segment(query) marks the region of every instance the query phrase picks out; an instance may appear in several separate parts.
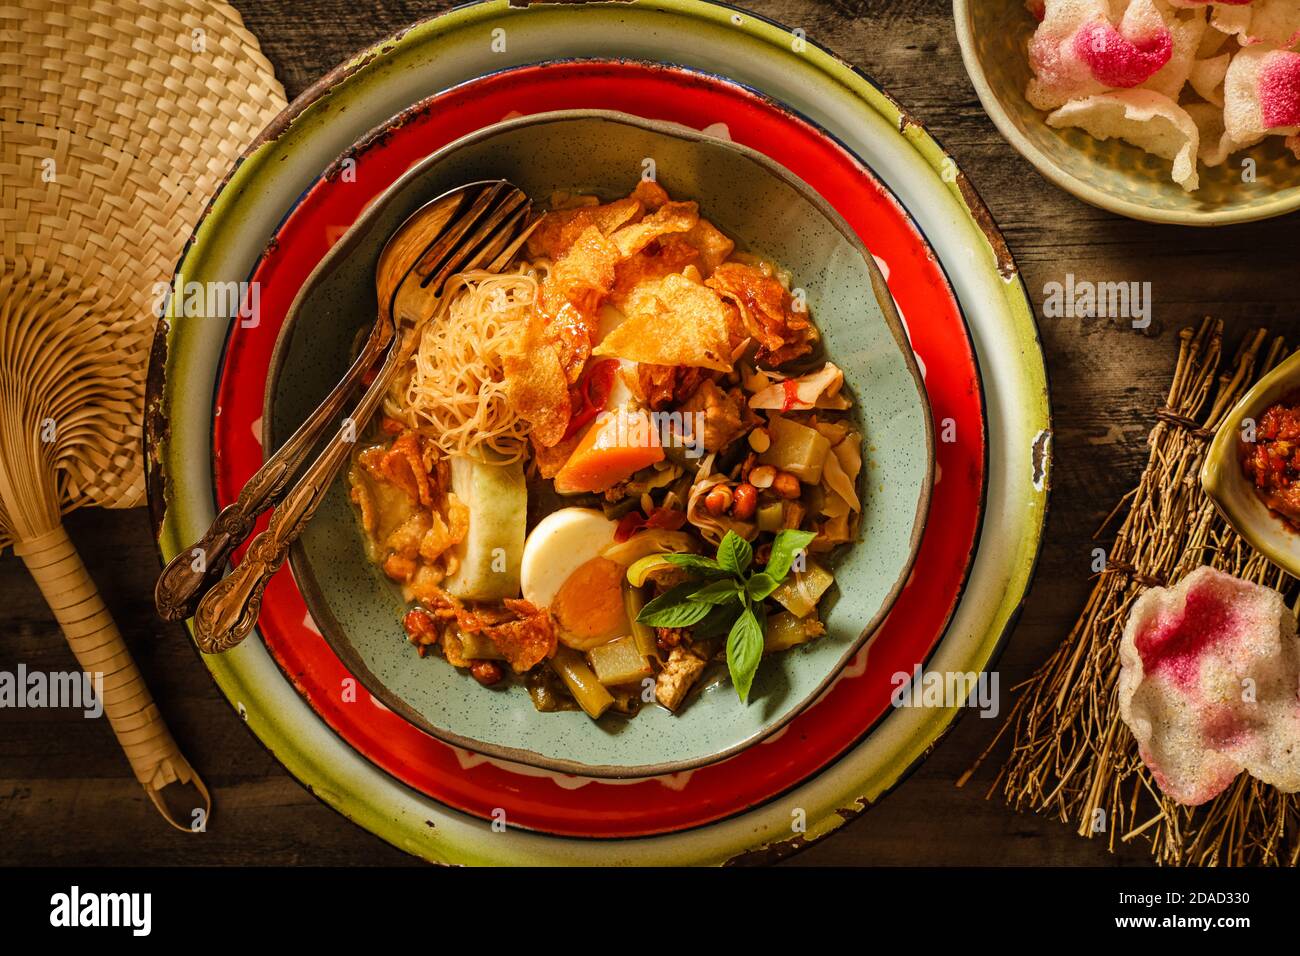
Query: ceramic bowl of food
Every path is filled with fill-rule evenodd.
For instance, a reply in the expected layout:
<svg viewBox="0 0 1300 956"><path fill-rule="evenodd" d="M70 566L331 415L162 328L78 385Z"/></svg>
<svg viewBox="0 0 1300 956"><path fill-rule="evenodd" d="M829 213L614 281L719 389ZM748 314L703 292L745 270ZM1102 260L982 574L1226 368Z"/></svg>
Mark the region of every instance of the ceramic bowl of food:
<svg viewBox="0 0 1300 956"><path fill-rule="evenodd" d="M526 453L517 476L503 483L458 485L461 499L499 500L526 484L522 555L501 554L520 576L504 589L549 607L561 638L537 668L519 677L496 656L505 679L481 687L463 663L483 642L465 634L479 626L422 592L415 608L456 626L454 653L443 639L421 656L405 628L414 583L374 553L352 482L340 478L291 554L292 571L323 638L375 699L426 732L453 745L520 763L591 776L637 777L682 771L722 759L774 733L820 695L882 622L910 574L929 507L934 455L930 413L919 370L883 279L866 248L832 207L788 171L748 148L686 128L602 111L569 111L509 120L458 140L419 163L371 206L323 260L279 335L267 387L263 428L266 448L280 445L348 366L356 337L374 316L374 272L380 249L399 224L422 203L464 182L507 178L540 203L613 203L636 189L648 167L674 203L691 203L737 250L722 258L741 269L776 262L789 286L786 307L809 314L819 334L813 350L766 387L785 396L758 418L845 424L830 439L853 435L862 461L853 489L852 538L823 554L810 544L810 561L829 575L807 607L823 634L771 639L743 703L732 680L724 632L700 652L705 664L673 709L660 705L674 635L654 633L660 658L644 677L590 652L607 641L610 584L590 566L604 553L632 580L632 562L655 555L607 549L655 534L698 536L683 549L726 564L714 543L739 511L724 507L712 540L696 527L712 522L702 496L691 504L701 466L650 453L664 474L694 468L679 500L658 487L620 508L589 467L540 480L534 452ZM749 434L743 446L715 456L709 486L739 492ZM842 372L842 383L823 395L822 410L803 409L797 395L829 363ZM622 675L598 719L591 717L581 680L606 673ZM635 517L653 516L658 502L693 515L684 526L645 531ZM719 370L723 387L752 400L765 386ZM681 212L680 204L639 210L642 224ZM818 491L803 502L818 509L808 521L821 528L827 493ZM764 526L776 531L773 484L758 496L768 508ZM786 465L802 475L806 492L820 481L793 458ZM477 621L521 623L529 612L517 610ZM641 595L647 601L660 590L653 567ZM607 334L596 353L637 336ZM472 586L460 610L485 608ZM580 451L596 427L569 435ZM769 598L769 622L789 611ZM675 344L688 329L684 327L657 337ZM667 235L649 251L658 256L674 241ZM705 278L688 270L666 285ZM582 456L570 445L561 457L569 463ZM450 590L458 573L440 565ZM560 708L537 709L558 693ZM653 464L631 478L655 478ZM474 528L476 502L469 500L469 527ZM504 648L503 631L486 631ZM750 467L771 459L758 452ZM754 545L773 542L760 531Z"/></svg>
<svg viewBox="0 0 1300 956"><path fill-rule="evenodd" d="M1248 149L1233 153L1217 166L1193 161L1200 185L1190 192L1171 178L1172 162L1116 137L1100 139L1078 126L1056 128L1048 122L1051 109L1037 109L1026 96L1033 75L1028 48L1040 21L1023 0L953 0L956 29L965 66L983 107L1002 135L1049 181L1088 203L1133 219L1187 225L1210 226L1272 218L1300 208L1300 163L1281 135L1271 135ZM1209 71L1225 66L1239 47L1236 40L1210 28L1205 8L1161 14L1191 23L1188 43L1200 35L1196 48L1186 51L1190 61ZM1223 119L1189 82L1164 107L1175 106L1179 122L1191 122L1193 114L1211 125ZM1080 34L1065 23L1059 42L1076 43ZM1222 82L1212 90L1213 78L1203 84L1209 96L1222 102ZM1213 16L1248 16L1219 7ZM1219 130L1207 128L1205 139L1218 141ZM1091 96L1108 88L1099 86L1079 90ZM1093 118L1082 118L1087 123L1104 122ZM1152 129L1152 122L1135 128Z"/></svg>
<svg viewBox="0 0 1300 956"><path fill-rule="evenodd" d="M1297 443L1290 437L1300 435L1300 354L1290 356L1261 378L1227 415L1212 441L1201 472L1201 484L1222 515L1249 544L1291 575L1300 577L1300 470L1289 466Z"/></svg>

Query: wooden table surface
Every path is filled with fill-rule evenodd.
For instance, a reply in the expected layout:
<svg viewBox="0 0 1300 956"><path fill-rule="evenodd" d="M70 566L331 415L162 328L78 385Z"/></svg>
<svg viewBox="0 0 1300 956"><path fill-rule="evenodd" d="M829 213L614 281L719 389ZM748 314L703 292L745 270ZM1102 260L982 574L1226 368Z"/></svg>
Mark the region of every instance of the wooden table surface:
<svg viewBox="0 0 1300 956"><path fill-rule="evenodd" d="M1079 279L1152 282L1155 320L1144 334L1107 320L1040 320L1050 374L1055 422L1055 463L1048 530L1035 583L999 666L1004 690L1029 675L1066 633L1088 592L1091 536L1104 514L1136 480L1145 458L1144 439L1171 373L1178 329L1211 313L1239 331L1262 323L1300 340L1297 252L1300 217L1209 231L1138 224L1086 206L1048 184L1002 140L982 110L962 66L948 4L940 0L748 0L754 11L799 28L871 74L945 144L986 200L1018 261L1031 296L1041 304L1044 285L1073 272ZM156 620L150 597L158 568L145 511L82 511L67 523L183 749L213 789L216 808L207 834L175 833L159 818L130 774L107 725L65 710L0 710L0 864L403 864L415 861L331 811L292 779L250 734L213 684L181 629ZM865 815L788 864L1142 865L1145 851L1134 847L1113 856L1058 821L1019 814L984 796L992 765L963 790L953 784L992 737L997 724L968 715L904 784ZM368 0L234 0L292 97L347 54L446 4ZM0 669L67 670L72 658L36 588L12 554L0 558Z"/></svg>

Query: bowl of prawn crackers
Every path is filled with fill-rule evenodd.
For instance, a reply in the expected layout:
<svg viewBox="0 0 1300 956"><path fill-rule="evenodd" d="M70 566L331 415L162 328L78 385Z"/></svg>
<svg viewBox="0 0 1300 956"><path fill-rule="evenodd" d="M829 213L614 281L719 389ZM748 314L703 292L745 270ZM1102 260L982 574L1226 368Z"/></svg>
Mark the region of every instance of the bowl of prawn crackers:
<svg viewBox="0 0 1300 956"><path fill-rule="evenodd" d="M357 220L318 267L321 281L307 284L276 344L263 421L266 448L281 444L345 370L375 313L374 269L385 240L423 203L459 185L505 178L526 192L541 220L513 261L497 271L455 275L429 313L409 317L410 356L340 477L289 557L294 574L320 633L375 700L435 737L479 754L588 777L636 777L678 772L723 759L777 731L822 694L879 628L912 571L929 508L934 456L930 408L908 337L872 256L830 202L775 162L722 136L609 111L579 110L509 119L456 141L414 166ZM792 135L818 135L792 123Z"/></svg>
<svg viewBox="0 0 1300 956"><path fill-rule="evenodd" d="M1011 0L953 0L956 25L965 65L983 106L1003 136L1050 181L1086 202L1131 218L1156 222L1209 226L1271 218L1300 208L1300 5L1292 0Z"/></svg>

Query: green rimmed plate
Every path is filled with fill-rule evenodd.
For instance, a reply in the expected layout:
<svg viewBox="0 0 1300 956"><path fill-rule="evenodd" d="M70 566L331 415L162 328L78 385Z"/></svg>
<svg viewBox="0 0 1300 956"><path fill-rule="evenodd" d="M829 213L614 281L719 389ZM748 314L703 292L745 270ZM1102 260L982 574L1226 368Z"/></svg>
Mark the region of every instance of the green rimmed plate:
<svg viewBox="0 0 1300 956"><path fill-rule="evenodd" d="M790 104L832 131L888 181L927 233L947 268L973 329L989 389L991 472L983 537L964 601L930 666L940 670L979 670L990 661L1024 595L1037 550L1046 495L1049 430L1045 378L1032 315L1009 254L965 178L943 175L951 163L929 136L877 88L830 55L784 29L723 6L680 1L511 9L503 1L468 7L413 27L318 84L269 135L218 199L182 265L187 277L246 275L258 250L221 242L225 228L269 235L283 212L326 164L368 129L427 94L492 68L567 56L620 55L686 63L729 75ZM292 772L343 813L409 851L446 862L548 862L655 863L723 862L764 846L775 856L835 828L895 784L952 722L955 709L907 710L892 714L871 738L813 780L774 802L723 823L669 836L614 843L559 839L519 832L495 833L481 821L448 811L396 783L339 742L305 706L260 646L250 643L224 658L207 661L225 694L242 704L250 725ZM159 544L167 555L194 538L212 516L206 445L214 358L224 340L224 328L213 322L171 331L157 367L169 382L186 382L160 395L173 429L165 435L156 418L151 444L172 482ZM507 30L509 51L484 63L493 29ZM791 833L792 807L808 819L807 833ZM154 468L154 502L164 500Z"/></svg>

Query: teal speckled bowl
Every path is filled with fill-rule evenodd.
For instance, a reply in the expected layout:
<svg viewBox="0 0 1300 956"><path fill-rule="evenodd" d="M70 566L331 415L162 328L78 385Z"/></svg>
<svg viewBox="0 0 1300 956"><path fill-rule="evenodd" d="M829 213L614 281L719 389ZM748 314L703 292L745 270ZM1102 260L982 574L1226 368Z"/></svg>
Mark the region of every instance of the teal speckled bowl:
<svg viewBox="0 0 1300 956"><path fill-rule="evenodd" d="M1118 139L1098 140L1079 129L1055 129L1046 125L1047 112L1034 108L1024 96L1031 74L1026 47L1037 25L1021 0L953 0L956 28L965 66L983 106L1003 136L1051 182L1090 204L1134 219L1186 225L1210 226L1272 218L1300 209L1300 164L1275 136L1213 168L1200 164L1200 188L1191 194L1170 179L1171 163ZM1255 162L1255 178L1246 182L1240 162L1247 156Z"/></svg>
<svg viewBox="0 0 1300 956"><path fill-rule="evenodd" d="M682 127L596 111L570 111L509 120L454 142L414 167L368 210L326 256L294 306L277 343L266 393L264 447L279 446L345 370L354 336L374 316L374 272L380 249L391 232L422 202L463 182L506 177L540 200L556 189L593 191L609 198L628 193L642 173L644 157L654 157L658 179L674 197L698 200L703 213L746 247L781 262L804 289L830 358L843 368L866 433L861 538L835 567L838 587L823 608L828 636L762 663L748 706L741 706L727 680L708 686L677 715L650 705L632 720L609 716L593 722L580 712L537 713L522 685L488 691L438 658L420 659L401 632L401 595L363 555L361 533L340 478L291 554L294 575L318 627L348 668L376 698L421 729L454 745L535 766L591 776L636 777L683 771L733 754L779 729L819 695L883 620L910 573L928 511L934 455L930 412L915 360L879 270L847 224L820 197L786 170L750 149Z"/></svg>

